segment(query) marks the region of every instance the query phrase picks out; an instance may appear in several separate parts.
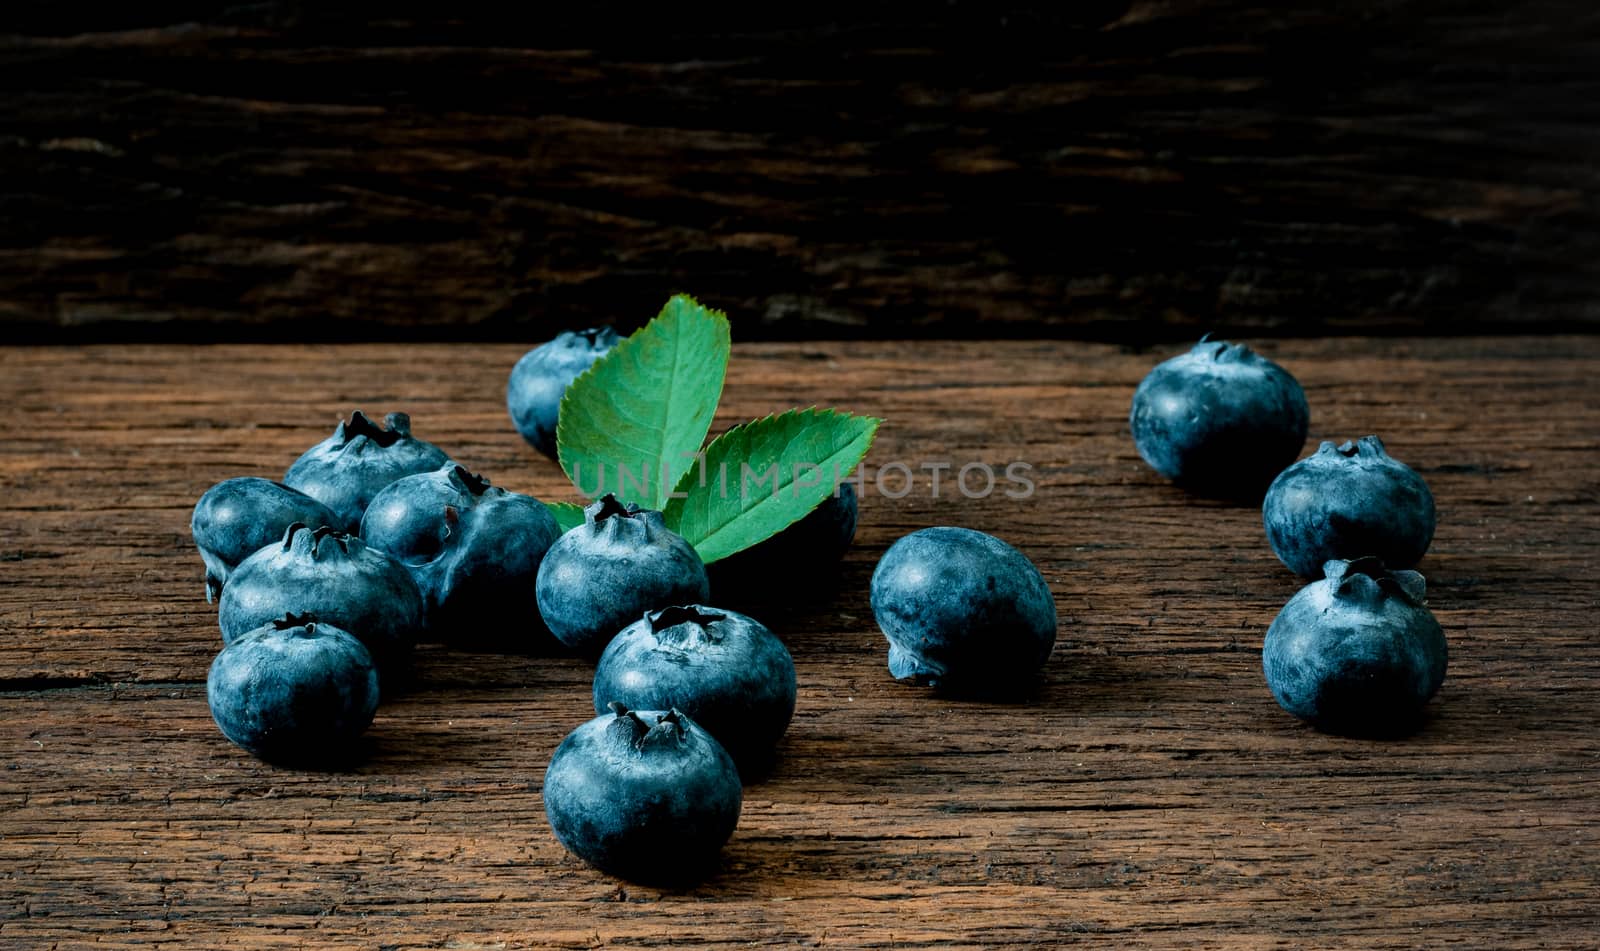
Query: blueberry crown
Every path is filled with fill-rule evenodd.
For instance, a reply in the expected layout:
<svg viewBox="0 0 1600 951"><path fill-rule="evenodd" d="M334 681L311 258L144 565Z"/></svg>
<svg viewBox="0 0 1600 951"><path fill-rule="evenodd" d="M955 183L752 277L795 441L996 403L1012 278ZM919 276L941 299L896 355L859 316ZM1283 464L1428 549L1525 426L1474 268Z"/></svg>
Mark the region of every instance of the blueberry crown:
<svg viewBox="0 0 1600 951"><path fill-rule="evenodd" d="M1381 600L1387 596L1397 596L1416 606L1424 605L1426 590L1425 580L1420 573L1408 570L1390 571L1379 558L1369 556L1347 561L1338 559L1327 561L1324 565L1325 581L1332 586L1335 598L1371 603Z"/></svg>
<svg viewBox="0 0 1600 951"><path fill-rule="evenodd" d="M304 523L293 523L286 529L282 544L282 551L304 554L316 559L335 552L344 556L365 547L359 538L328 526L321 526L313 529Z"/></svg>
<svg viewBox="0 0 1600 951"><path fill-rule="evenodd" d="M298 628L303 628L303 636L310 636L316 632L315 615L311 613L299 614L291 612L270 622L272 627L278 631L292 630Z"/></svg>
<svg viewBox="0 0 1600 951"><path fill-rule="evenodd" d="M655 537L658 530L664 528L661 513L655 510L643 509L633 503L623 503L610 492L585 507L585 523L589 530L600 536L612 541L627 539L635 541L648 541Z"/></svg>
<svg viewBox="0 0 1600 951"><path fill-rule="evenodd" d="M1389 458L1383 443L1377 435L1369 435L1354 441L1346 441L1337 445L1332 441L1322 441L1317 454L1330 457L1336 456L1354 460L1366 459L1385 460Z"/></svg>
<svg viewBox="0 0 1600 951"><path fill-rule="evenodd" d="M403 440L411 438L410 420L408 414L395 412L387 414L384 419L385 428L378 426L360 410L355 410L348 421L341 421L335 432L335 436L343 445L348 445L363 436L381 448L387 448Z"/></svg>
<svg viewBox="0 0 1600 951"><path fill-rule="evenodd" d="M619 341L619 337L610 325L600 327L566 332L563 336L568 338L569 343L580 343L589 350L613 348Z"/></svg>
<svg viewBox="0 0 1600 951"><path fill-rule="evenodd" d="M1199 356L1209 353L1212 360L1218 362L1241 362L1256 358L1256 354L1248 345L1231 343L1219 340L1213 340L1211 333L1206 333L1197 343L1191 352Z"/></svg>
<svg viewBox="0 0 1600 951"><path fill-rule="evenodd" d="M649 724L635 712L630 710L620 702L613 701L607 705L614 715L614 719L607 727L608 735L620 740L636 752L642 753L655 748L671 748L682 744L687 739L686 718L675 708L656 716L656 723Z"/></svg>
<svg viewBox="0 0 1600 951"><path fill-rule="evenodd" d="M727 620L727 615L698 605L674 606L645 613L645 620L657 641L664 644L681 647L696 643L716 643L722 639L722 626L716 623Z"/></svg>
<svg viewBox="0 0 1600 951"><path fill-rule="evenodd" d="M445 473L447 479L452 485L474 498L481 496L492 486L487 478L471 473L463 467L452 462L446 464L441 471Z"/></svg>

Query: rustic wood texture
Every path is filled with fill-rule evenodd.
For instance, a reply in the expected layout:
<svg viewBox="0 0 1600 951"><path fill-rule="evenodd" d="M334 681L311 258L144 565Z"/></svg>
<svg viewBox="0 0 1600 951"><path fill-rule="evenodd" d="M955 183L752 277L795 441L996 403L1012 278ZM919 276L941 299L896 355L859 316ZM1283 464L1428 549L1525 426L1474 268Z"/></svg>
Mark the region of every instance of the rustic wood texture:
<svg viewBox="0 0 1600 951"><path fill-rule="evenodd" d="M869 462L1032 462L1038 490L1033 500L930 498L927 483L900 501L865 490L860 533L833 594L758 613L791 644L800 677L800 707L774 775L747 790L743 817L718 877L690 891L662 892L612 881L566 855L548 831L539 792L546 760L564 733L589 717L589 666L575 660L423 650L417 689L379 711L368 760L344 773L268 767L227 744L209 719L202 680L220 641L186 526L192 501L212 482L236 475L276 476L350 408L410 410L418 432L507 487L564 499L562 476L511 432L500 398L517 346L19 348L0 352L0 947L562 948L793 945L821 947L1592 948L1600 926L1600 672L1595 619L1600 608L1600 338L1284 341L1263 347L1302 379L1313 407L1313 440L1376 433L1429 480L1442 510L1438 538L1422 567L1452 648L1450 674L1420 735L1387 743L1322 737L1278 710L1258 670L1262 633L1298 584L1267 550L1256 510L1193 500L1160 481L1137 460L1124 421L1134 384L1163 353L1053 342L738 345L718 426L794 404L831 403L887 418ZM1036 702L1007 706L945 701L891 679L865 594L873 563L901 533L938 522L969 525L1005 536L1040 564L1061 608L1060 640Z"/></svg>
<svg viewBox="0 0 1600 951"><path fill-rule="evenodd" d="M78 4L12 0L0 12L0 333L31 340L530 339L576 323L642 323L672 291L686 290L747 317L745 338L1072 336L1127 342L1198 336L1198 327L1289 334L1583 329L1600 318L1600 9L1590 0L1247 3L1242 0L1099 0L1089 3L756 4L710 15L678 5L575 5L264 0L243 5L156 0L89 15Z"/></svg>

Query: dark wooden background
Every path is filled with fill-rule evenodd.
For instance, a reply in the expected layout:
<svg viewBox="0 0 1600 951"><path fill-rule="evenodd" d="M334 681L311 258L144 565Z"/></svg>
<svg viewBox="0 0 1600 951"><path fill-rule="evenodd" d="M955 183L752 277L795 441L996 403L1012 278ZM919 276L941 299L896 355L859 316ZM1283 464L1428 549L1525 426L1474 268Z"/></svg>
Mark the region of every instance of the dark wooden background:
<svg viewBox="0 0 1600 951"><path fill-rule="evenodd" d="M564 476L511 431L500 392L521 345L0 347L0 620L0 950L155 949L746 949L754 947L1036 951L1052 949L1594 951L1600 922L1600 409L1600 336L1263 341L1262 349L1302 380L1313 408L1311 441L1377 432L1429 481L1440 508L1439 532L1421 567L1450 645L1450 671L1425 728L1405 741L1362 741L1319 735L1277 708L1260 672L1262 635L1300 584L1267 549L1258 509L1190 499L1141 464L1125 425L1134 385L1173 346L1135 355L1118 346L1055 341L739 343L716 427L816 401L885 417L868 465L1031 461L1035 497L963 499L949 487L935 500L926 472L904 499L863 489L860 530L834 591L754 585L712 596L769 599L748 609L787 641L799 670L800 702L773 776L751 786L720 875L681 893L622 884L567 856L550 832L541 796L543 771L560 738L592 715L588 662L422 648L416 688L380 709L368 759L336 773L269 767L226 743L209 717L203 678L221 642L187 524L194 501L213 482L236 475L276 476L350 407L411 410L417 433L503 486L553 500L575 497ZM963 524L1006 537L1039 565L1057 600L1062 625L1040 695L1030 704L953 703L891 679L867 594L872 567L897 537L930 524Z"/></svg>
<svg viewBox="0 0 1600 951"><path fill-rule="evenodd" d="M1590 0L1359 3L1190 0L1041 4L949 3L757 4L717 16L661 6L446 3L150 0L110 12L59 0L9 0L0 7L0 331L8 340L356 338L533 339L570 324L642 322L675 290L729 309L739 338L1062 335L1115 340L1182 339L1209 328L1252 334L1411 333L1594 330L1600 308L1600 8Z"/></svg>

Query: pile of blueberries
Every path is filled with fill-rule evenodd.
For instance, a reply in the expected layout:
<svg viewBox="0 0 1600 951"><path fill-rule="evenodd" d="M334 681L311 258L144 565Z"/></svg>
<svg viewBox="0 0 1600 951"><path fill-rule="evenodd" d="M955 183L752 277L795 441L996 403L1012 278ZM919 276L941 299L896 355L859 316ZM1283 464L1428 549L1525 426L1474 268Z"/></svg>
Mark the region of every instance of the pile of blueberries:
<svg viewBox="0 0 1600 951"><path fill-rule="evenodd" d="M343 764L384 696L404 690L418 641L539 653L555 649L597 659L592 696L596 717L570 733L552 755L542 791L551 828L567 850L610 874L659 885L692 882L711 869L740 817L743 781L766 773L795 710L797 687L793 658L776 634L745 613L709 606L711 584L732 591L752 579L835 565L854 537L858 498L849 483L788 530L707 570L691 545L664 525L661 514L604 495L584 509L584 523L564 533L541 501L492 486L411 433L408 416L390 413L382 427L358 412L291 465L282 482L235 477L210 488L194 508L191 531L206 567L206 597L217 602L224 646L211 666L206 690L213 717L228 740L267 760ZM1264 656L1268 682L1283 707L1323 728L1344 732L1394 731L1414 722L1444 676L1444 636L1423 604L1423 579L1409 570L1427 548L1434 527L1433 500L1417 474L1387 456L1376 436L1322 451L1291 467L1305 440L1309 415L1302 390L1283 369L1244 348L1203 340L1192 352L1159 365L1137 389L1131 420L1139 451L1158 472L1210 494L1265 493L1268 538L1285 565L1321 580L1298 593L1269 629ZM1058 620L1051 589L1030 559L1001 540L968 528L940 526L909 533L889 547L871 577L870 604L889 645L890 674L959 697L1013 696L1035 683L1053 648ZM530 444L553 459L559 401L571 381L618 342L608 329L561 334L517 363L507 390L512 421Z"/></svg>
<svg viewBox="0 0 1600 951"><path fill-rule="evenodd" d="M1424 577L1411 569L1428 550L1436 525L1435 503L1427 484L1414 470L1389 456L1377 435L1337 445L1325 440L1314 455L1296 462L1309 428L1309 408L1301 386L1286 370L1246 347L1203 338L1190 352L1161 363L1139 384L1129 421L1140 456L1161 474L1196 493L1238 499L1260 499L1269 546L1287 568L1313 581L1292 597L1266 632L1262 663L1269 688L1283 709L1327 732L1357 736L1397 736L1414 731L1445 676L1448 652L1442 629L1426 606Z"/></svg>

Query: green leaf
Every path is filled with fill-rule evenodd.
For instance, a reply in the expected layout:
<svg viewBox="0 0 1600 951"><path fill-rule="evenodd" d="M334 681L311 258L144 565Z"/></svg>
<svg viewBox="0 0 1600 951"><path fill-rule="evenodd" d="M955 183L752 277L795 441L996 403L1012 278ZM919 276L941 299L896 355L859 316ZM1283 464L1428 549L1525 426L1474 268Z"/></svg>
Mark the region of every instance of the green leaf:
<svg viewBox="0 0 1600 951"><path fill-rule="evenodd" d="M664 521L693 545L706 563L711 563L765 540L806 515L834 491L836 482L851 475L868 452L881 419L813 408L793 410L740 425L721 435L706 448L704 466L688 471L664 511Z"/></svg>
<svg viewBox="0 0 1600 951"><path fill-rule="evenodd" d="M565 502L545 502L543 503L554 517L563 533L583 524L585 520L584 507L575 503Z"/></svg>
<svg viewBox="0 0 1600 951"><path fill-rule="evenodd" d="M723 313L705 308L685 294L672 297L656 317L588 369L567 388L558 417L557 437L559 462L582 494L592 497L608 492L647 508L659 510L685 471L692 467L707 434L722 391L731 347L728 320Z"/></svg>

